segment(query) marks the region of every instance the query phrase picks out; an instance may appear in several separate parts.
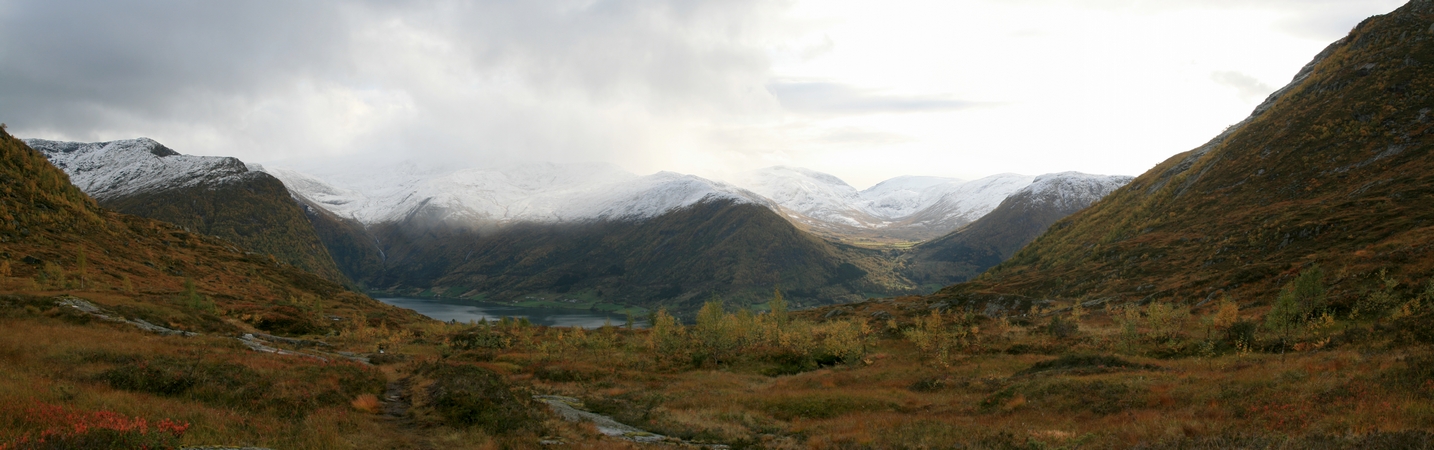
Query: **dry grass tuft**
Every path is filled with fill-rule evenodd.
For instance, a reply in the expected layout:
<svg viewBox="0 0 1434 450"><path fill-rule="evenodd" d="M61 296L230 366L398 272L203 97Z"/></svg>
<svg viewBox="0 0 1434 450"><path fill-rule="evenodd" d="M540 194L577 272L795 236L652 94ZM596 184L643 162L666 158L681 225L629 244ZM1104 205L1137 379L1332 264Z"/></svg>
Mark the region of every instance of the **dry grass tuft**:
<svg viewBox="0 0 1434 450"><path fill-rule="evenodd" d="M351 406L355 409L359 411L371 414L376 414L380 412L381 408L381 404L378 399L374 394L362 394L356 398L351 402Z"/></svg>

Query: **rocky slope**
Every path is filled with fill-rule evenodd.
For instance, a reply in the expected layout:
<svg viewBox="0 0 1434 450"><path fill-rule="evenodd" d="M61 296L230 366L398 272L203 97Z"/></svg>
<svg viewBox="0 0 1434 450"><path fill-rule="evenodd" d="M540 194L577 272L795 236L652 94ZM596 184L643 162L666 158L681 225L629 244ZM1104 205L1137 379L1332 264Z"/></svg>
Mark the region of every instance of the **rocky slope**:
<svg viewBox="0 0 1434 450"><path fill-rule="evenodd" d="M1160 299L1197 302L1225 293L1244 301L1267 301L1294 275L1316 264L1323 267L1335 304L1347 307L1379 282L1377 272L1383 269L1404 288L1420 287L1434 271L1434 166L1429 156L1434 122L1434 3L1414 0L1390 14L1372 17L1315 57L1288 85L1271 95L1251 116L1197 149L1174 156L1092 206L1052 225L1047 233L977 280L945 289L938 296L979 302L994 299L1006 301L1051 297L1071 298Z"/></svg>
<svg viewBox="0 0 1434 450"><path fill-rule="evenodd" d="M183 155L147 138L107 142L83 143L29 139L25 141L68 175L75 185L109 209L177 224L191 231L227 239L250 251L272 255L280 260L340 283L346 280L298 206L280 180L261 172L252 171L236 158Z"/></svg>

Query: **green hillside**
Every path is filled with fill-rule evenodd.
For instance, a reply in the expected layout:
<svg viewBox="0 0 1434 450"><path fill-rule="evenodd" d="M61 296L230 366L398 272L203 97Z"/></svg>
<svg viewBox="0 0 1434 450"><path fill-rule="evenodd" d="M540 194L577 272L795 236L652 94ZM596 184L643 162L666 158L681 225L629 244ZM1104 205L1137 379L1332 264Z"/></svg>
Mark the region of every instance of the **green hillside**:
<svg viewBox="0 0 1434 450"><path fill-rule="evenodd" d="M120 308L126 315L181 329L230 333L250 329L292 334L322 333L360 316L381 323L409 323L420 319L415 313L392 308L353 292L342 285L289 265L276 264L272 256L241 252L230 242L183 230L170 223L108 211L69 182L68 176L23 142L0 130L0 291L44 296L70 292L101 304Z"/></svg>
<svg viewBox="0 0 1434 450"><path fill-rule="evenodd" d="M986 215L968 225L941 237L919 244L902 256L903 272L907 277L924 286L943 286L968 280L1007 259L1046 230L1052 223L1073 213L1079 209L1065 209L1033 202L1032 198L1019 198L1012 196Z"/></svg>
<svg viewBox="0 0 1434 450"><path fill-rule="evenodd" d="M177 224L191 231L227 239L250 251L274 256L279 260L334 281L347 282L330 255L328 250L305 217L304 212L292 199L281 181L263 172L248 172L241 181L140 193L122 197L106 199L99 204L108 209Z"/></svg>
<svg viewBox="0 0 1434 450"><path fill-rule="evenodd" d="M886 253L831 243L801 231L765 207L725 202L705 202L641 222L618 221L554 225L520 224L497 230L460 229L413 218L403 223L378 225L371 230L381 243L387 259L381 271L356 270L360 282L371 288L399 294L427 293L448 296L479 296L491 300L520 300L532 295L547 299L570 298L646 307L664 306L674 311L693 312L716 293L734 304L763 303L778 286L799 304L824 304L864 299L869 294L910 293L913 286L897 274Z"/></svg>

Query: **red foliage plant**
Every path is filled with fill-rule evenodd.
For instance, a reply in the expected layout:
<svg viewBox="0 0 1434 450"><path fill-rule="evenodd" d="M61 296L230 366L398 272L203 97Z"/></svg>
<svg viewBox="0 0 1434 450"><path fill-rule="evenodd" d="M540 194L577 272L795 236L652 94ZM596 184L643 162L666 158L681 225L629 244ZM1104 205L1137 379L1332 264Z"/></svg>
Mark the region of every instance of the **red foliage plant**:
<svg viewBox="0 0 1434 450"><path fill-rule="evenodd" d="M28 433L9 443L0 443L0 450L95 448L126 449L168 449L177 448L178 441L189 428L190 424L167 419L151 422L143 418L126 416L112 411L78 411L41 402L37 402L25 409L24 420L42 431L35 434Z"/></svg>

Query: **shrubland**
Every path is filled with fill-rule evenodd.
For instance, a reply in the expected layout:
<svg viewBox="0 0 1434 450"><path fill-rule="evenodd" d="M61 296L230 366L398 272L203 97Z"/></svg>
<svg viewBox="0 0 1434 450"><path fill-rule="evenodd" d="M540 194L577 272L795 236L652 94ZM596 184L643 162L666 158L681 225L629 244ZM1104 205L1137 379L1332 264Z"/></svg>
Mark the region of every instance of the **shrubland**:
<svg viewBox="0 0 1434 450"><path fill-rule="evenodd" d="M726 308L718 298L706 303L693 323L682 323L660 309L652 314L650 329L611 325L593 329L541 327L519 319L464 324L423 321L399 325L356 320L301 339L325 341L331 348L284 347L312 356L252 352L222 333L188 337L155 335L54 306L52 296L12 296L0 301L0 358L7 368L0 391L0 441L22 449L39 438L73 429L30 419L36 410L60 408L80 423L102 414L150 424L124 432L104 429L69 439L103 439L124 443L259 445L276 448L533 447L540 441L613 447L638 446L556 418L533 394L578 397L587 409L633 426L693 443L719 443L739 448L1302 448L1401 448L1428 444L1434 419L1434 354L1428 326L1434 309L1434 283L1406 287L1384 279L1371 283L1357 309L1319 301L1328 276L1312 267L1291 279L1276 298L1241 302L1229 297L1189 303L1051 302L991 316L921 297L876 300L820 310L787 311L779 292L762 313ZM181 301L172 306L174 314L208 314ZM333 356L340 351L370 356L370 365Z"/></svg>

